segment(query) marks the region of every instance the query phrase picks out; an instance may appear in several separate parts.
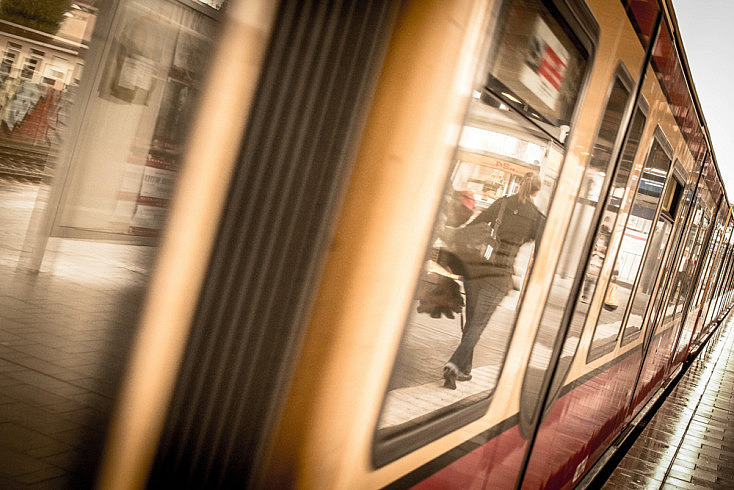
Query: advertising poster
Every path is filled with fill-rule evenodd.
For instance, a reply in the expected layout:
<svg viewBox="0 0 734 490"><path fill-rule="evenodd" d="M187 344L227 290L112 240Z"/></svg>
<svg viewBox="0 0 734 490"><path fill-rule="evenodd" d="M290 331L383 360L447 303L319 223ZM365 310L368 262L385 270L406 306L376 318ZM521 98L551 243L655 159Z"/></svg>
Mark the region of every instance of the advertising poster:
<svg viewBox="0 0 734 490"><path fill-rule="evenodd" d="M554 111L558 110L562 86L566 72L569 59L569 54L542 19L538 17L532 35L529 51L526 57L524 65L520 73L520 81L528 88L546 105Z"/></svg>
<svg viewBox="0 0 734 490"><path fill-rule="evenodd" d="M177 175L177 165L162 158L149 155L143 170L142 181L133 217L130 226L129 232L136 235L155 236L163 226L168 206L173 193Z"/></svg>

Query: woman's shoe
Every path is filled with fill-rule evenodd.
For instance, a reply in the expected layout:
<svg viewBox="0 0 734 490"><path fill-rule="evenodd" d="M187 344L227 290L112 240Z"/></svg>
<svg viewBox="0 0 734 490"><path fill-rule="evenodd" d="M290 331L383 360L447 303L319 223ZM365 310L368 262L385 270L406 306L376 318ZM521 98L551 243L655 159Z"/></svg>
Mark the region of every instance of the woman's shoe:
<svg viewBox="0 0 734 490"><path fill-rule="evenodd" d="M454 368L446 364L443 369L444 384L443 386L450 389L455 390L456 388L456 381L458 377L459 372Z"/></svg>

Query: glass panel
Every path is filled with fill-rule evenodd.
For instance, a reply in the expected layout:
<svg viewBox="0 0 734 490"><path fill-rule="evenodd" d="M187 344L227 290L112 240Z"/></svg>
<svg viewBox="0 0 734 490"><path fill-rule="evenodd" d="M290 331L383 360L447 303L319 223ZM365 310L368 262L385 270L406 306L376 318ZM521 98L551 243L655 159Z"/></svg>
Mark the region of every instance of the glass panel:
<svg viewBox="0 0 734 490"><path fill-rule="evenodd" d="M713 253L715 254L712 267L711 281L708 290L704 308L705 318L703 325L707 327L713 318L714 312L713 304L715 303L718 292L718 282L723 259L723 243L725 242L724 233L724 222L725 218L728 213L728 208L723 204L719 214L719 221L717 225L717 234L714 243ZM709 330L703 330L706 332Z"/></svg>
<svg viewBox="0 0 734 490"><path fill-rule="evenodd" d="M0 73L4 76L10 76L12 72L13 67L20 54L21 49L22 45L8 41L6 50L3 56L2 64L0 66Z"/></svg>
<svg viewBox="0 0 734 490"><path fill-rule="evenodd" d="M642 109L638 107L635 112L620 163L617 168L607 200L602 220L602 225L594 239L594 250L589 261L596 261L599 268L605 259L608 251L600 244L608 240L606 226L612 231L617 225L617 216L628 192L629 179L635 156L638 150L646 119ZM599 269L594 270L589 263L584 273L581 293L577 299L571 317L571 323L561 353L558 370L553 383L552 393L556 393L564 380L566 372L569 368L577 347L589 309L588 301L594 294L598 280ZM552 294L547 303L541 322L541 329L555 317L560 319L566 303L560 303L551 302ZM552 287L552 291L557 291L565 278L557 274ZM586 288L586 298L582 297Z"/></svg>
<svg viewBox="0 0 734 490"><path fill-rule="evenodd" d="M637 192L634 199L609 284L605 293L605 303L610 288L616 291L614 301L618 306L601 310L593 338L589 357L594 357L595 349L608 351L610 345L615 344L626 310L631 298L632 287L641 267L643 253L651 234L657 208L662 192L667 173L671 162L660 143L655 138L643 169ZM654 245L662 243L667 244L667 234L664 241L657 241ZM659 223L661 233L665 233L666 228Z"/></svg>
<svg viewBox="0 0 734 490"><path fill-rule="evenodd" d="M719 308L720 308L722 292L722 286L726 278L727 272L726 266L728 265L729 251L729 236L731 232L731 226L727 226L726 231L719 250L718 264L716 268L717 269L716 284L715 288L714 301L710 311L710 320L716 318L720 312Z"/></svg>
<svg viewBox="0 0 734 490"><path fill-rule="evenodd" d="M637 33L644 45L647 45L652 35L659 8L658 4L656 0L621 0L626 9L629 17Z"/></svg>
<svg viewBox="0 0 734 490"><path fill-rule="evenodd" d="M653 296L653 289L658 273L663 262L665 252L672 229L672 224L666 217L660 216L656 224L641 273L639 281L625 329L623 339L623 344L636 337L637 333L641 330L645 314Z"/></svg>
<svg viewBox="0 0 734 490"><path fill-rule="evenodd" d="M42 460L47 453L31 451L42 441L65 449L64 464L55 465L47 483L52 488L92 488L113 406L119 390L157 249L109 242L108 234L83 241L49 238L45 217L52 219L59 208L48 196L62 195L69 166L83 163L68 154L72 140L80 147L97 147L97 154L86 159L78 174L90 179L87 188L77 187L72 201L84 202L90 212L109 217L122 190L128 164L120 147L131 142L126 136L135 131L142 138L134 143L147 146L151 140L142 139L145 128L171 112L161 100L175 73L157 72L156 91L147 106L136 108L149 114L145 120L133 118L134 109L121 100L103 102L91 86L105 66L99 57L116 33L106 28L112 19L133 23L146 14L157 19L145 29L152 37L167 38L174 45L188 35L214 36L213 30L189 22L184 29L177 21L202 15L203 6L192 7L193 2L132 0L71 2L5 1L0 2L0 219L0 394L3 428L11 425L21 432L2 430L0 436L3 462L22 461L24 469L6 472L7 463L0 472L1 488L24 488L22 474L34 468L53 468ZM29 250L46 252L37 274L20 273L24 255ZM118 110L107 112L108 117L81 118L82 108L89 108L89 116L106 103ZM164 120L171 134L182 130L187 121L173 118ZM198 60L192 64L191 81L203 77L206 66ZM102 188L110 190L110 201L87 201ZM267 36L267 29L246 25L260 37ZM51 17L48 31L38 19Z"/></svg>
<svg viewBox="0 0 734 490"><path fill-rule="evenodd" d="M527 115L562 143L568 131L586 64L585 56L574 39L568 35L544 4L537 0L525 0L506 4L506 15L502 22L503 32L489 75L487 86L502 98L504 102Z"/></svg>
<svg viewBox="0 0 734 490"><path fill-rule="evenodd" d="M692 283L692 279L691 275L695 272L695 266L697 258L697 253L700 252L700 242L702 239L698 236L701 229L702 212L700 202L698 202L692 218L685 245L680 256L667 307L666 307L663 325L671 322L675 317L679 317L682 313L685 297ZM697 248L693 249L696 244Z"/></svg>
<svg viewBox="0 0 734 490"><path fill-rule="evenodd" d="M701 199L701 227L698 234L691 257L690 275L688 279L691 287L696 288L692 293L690 306L687 311L682 312L685 314L684 325L676 354L682 353L690 341L697 316L697 304L696 299L701 286L701 278L704 274L702 269L697 275L697 269L701 260L706 260L704 243L709 231L710 218L706 215L705 208L707 201L704 195ZM685 306L685 296L682 300L684 308Z"/></svg>
<svg viewBox="0 0 734 490"><path fill-rule="evenodd" d="M90 231L132 236L156 236L162 228L177 177L186 133L218 24L215 19L180 3L166 0L152 0L146 2L128 1L120 7L108 51L102 62L102 73L92 90L91 103L84 116L86 127L94 127L95 138L81 138L73 144L74 163L68 187L68 196L59 218L59 225L73 235Z"/></svg>
<svg viewBox="0 0 734 490"><path fill-rule="evenodd" d="M683 222L690 223L689 209L691 205L692 190L683 193L682 184L675 178L670 181L669 186L666 190L663 199L663 213L669 211L669 215L675 223L682 223L675 230L673 237L670 241L670 247L671 253L666 260L664 270L671 272L663 277L657 289L652 295L651 308L647 322L653 322L654 328L659 329L665 325L664 319L665 315L664 305L668 304L676 286L678 273L677 269L683 256L683 248L687 234L692 226L682 226ZM677 161L675 165L681 165Z"/></svg>
<svg viewBox="0 0 734 490"><path fill-rule="evenodd" d="M591 230L594 213L610 160L614 142L617 136L630 92L619 79L615 80L584 179L572 220L572 227L561 251L565 263L579 263L585 247L581 246L586 237L574 235L574 230ZM564 311L568 303L574 278L560 266L553 279L550 296L546 303L538 334L534 344L522 391L522 403L534 404L538 397L551 356L547 353L553 351L563 321ZM589 288L588 295L592 294L606 254L609 240L625 191L646 119L643 111L639 106L635 112L620 161L616 168L606 202L602 223L593 240L594 246L591 261L584 271L584 288ZM571 317L571 323L560 357L557 375L551 392L555 393L563 379L575 352L588 308L587 301L582 303L579 299L575 304ZM523 405L523 413L528 416L523 422L530 425L534 407Z"/></svg>
<svg viewBox="0 0 734 490"><path fill-rule="evenodd" d="M482 414L482 403L490 399L501 370L537 242L541 236L565 150L536 120L530 121L490 87L480 87L476 91L465 120L411 312L377 426L376 442L407 441L407 446L416 447ZM586 56L558 21L538 0L514 1L506 11L512 20L506 23L499 42L502 53L510 44L521 61L540 52L541 64L554 59L552 53L562 53L560 58L568 67L552 74L536 66L508 65L498 57L491 71L553 114L553 124L567 124L576 96L569 100L568 95L578 93L581 77L576 71L586 66ZM447 414L470 410L470 416L445 419ZM428 423L446 420L438 426Z"/></svg>

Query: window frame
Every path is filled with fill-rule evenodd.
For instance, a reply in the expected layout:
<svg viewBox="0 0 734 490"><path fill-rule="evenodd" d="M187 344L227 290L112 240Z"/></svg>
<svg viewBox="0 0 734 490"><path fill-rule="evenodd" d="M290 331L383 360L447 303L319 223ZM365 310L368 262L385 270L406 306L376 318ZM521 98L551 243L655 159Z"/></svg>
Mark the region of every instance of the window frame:
<svg viewBox="0 0 734 490"><path fill-rule="evenodd" d="M586 362L587 364L607 355L615 350L618 345L624 346L637 339L642 331L642 327L634 333L628 335L624 334L635 298L650 249L650 245L655 234L654 224L658 222L661 214L663 203L662 199L672 173L673 159L673 150L659 123L653 132L646 155L630 206L630 211L637 200L642 180L641 176L652 153L655 143L658 144L670 162L666 176L665 185L658 199L653 217L651 230L646 240L644 251L640 259L640 267L636 273L633 285L630 291L630 299L627 303L617 335L615 343L610 343L612 349L593 355L592 345L589 349ZM614 253L613 263L616 264L621 249L622 241L620 241L620 246ZM623 230L627 229L631 213L627 214ZM601 314L597 317L593 331L597 331ZM609 282L604 289L604 297L608 292L611 282Z"/></svg>
<svg viewBox="0 0 734 490"><path fill-rule="evenodd" d="M377 428L377 424L386 404L388 390L383 397L373 433L372 448L372 463L375 468L384 466L480 418L487 413L493 399L491 395L447 414L437 414L435 419L399 434L385 438L381 436ZM571 112L570 134L577 127L580 108L583 106L584 97L596 56L596 50L599 40L600 31L598 23L591 13L587 5L580 0L539 0L543 5L547 7L562 26L568 35L582 46L586 53L586 63L579 87L579 95ZM498 8L489 36L485 41L494 54L501 31L496 26L503 16L504 10L513 0L503 0ZM566 145L558 140L524 113L512 107L520 116L565 149ZM513 339L517 318L516 314L508 338L508 347ZM498 374L498 379L502 374L506 357L506 348L504 358ZM520 309L525 295L521 294L518 300L518 310ZM393 358L393 370L399 354L399 348ZM555 185L549 201L555 197ZM561 170L565 163L565 154L560 166ZM532 266L525 272L530 277ZM406 314L405 326L409 316ZM481 63L476 69L482 69ZM451 180L446 179L449 186Z"/></svg>
<svg viewBox="0 0 734 490"><path fill-rule="evenodd" d="M606 208L609 204L614 181L629 140L629 131L638 112L643 119L639 141L632 157L633 162L642 145L642 137L649 118L649 106L642 94L635 94L635 81L620 59L608 85L602 114L598 122L592 147L596 147L613 91L618 81L630 92L622 116L623 122L628 122L625 131L618 131L613 142L604 180L597 201L594 205L594 211L591 222L595 231L588 234L579 259L574 279L564 306L550 358L558 357L565 348L569 330L577 309L577 302L593 250L593 246ZM521 389L520 408L520 423L521 433L529 435L540 414L540 400L528 394L529 387L528 374L530 367L528 362ZM553 402L559 395L568 372L578 349L581 335L566 367L561 367L549 381L547 371L543 376L540 392L550 389L545 411L552 406ZM547 298L533 343L530 359L543 325L543 319L549 307ZM584 191L580 189L575 201L590 201L579 194ZM592 161L591 154L586 163L588 169ZM632 176L632 164L625 188ZM554 271L554 277L559 274ZM581 325L582 330L586 320ZM565 241L561 248L565 248Z"/></svg>

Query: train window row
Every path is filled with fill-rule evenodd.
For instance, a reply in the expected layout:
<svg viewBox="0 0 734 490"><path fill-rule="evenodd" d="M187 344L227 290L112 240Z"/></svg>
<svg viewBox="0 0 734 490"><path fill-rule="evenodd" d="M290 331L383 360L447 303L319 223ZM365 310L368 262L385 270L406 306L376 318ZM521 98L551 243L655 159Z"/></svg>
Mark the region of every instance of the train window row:
<svg viewBox="0 0 734 490"><path fill-rule="evenodd" d="M589 38L571 28L554 6L538 0L514 0L502 6L499 37L488 41L493 44L485 67L478 70L485 74L468 109L419 284L414 309L410 313L377 426L375 462L379 466L484 414L492 397L502 368L536 250L541 239L566 150L565 146L593 47ZM630 90L627 84L624 94L615 98L616 116L620 118ZM487 235L500 238L495 247L482 246ZM607 134L603 151L610 151L616 136ZM426 338L431 340L430 357L421 347Z"/></svg>
<svg viewBox="0 0 734 490"><path fill-rule="evenodd" d="M469 104L419 281L377 423L373 456L375 465L379 467L488 413L508 353L533 267L567 152L567 144L598 41L569 18L569 5L535 0L509 0L502 4L496 35L488 40L490 56L479 70L481 80ZM675 342L693 332L697 318L683 318L689 301L702 310L707 323L718 311L724 297L711 298L705 285L720 288L729 277L719 246L731 240L731 227L725 237L720 228L710 241L712 223L722 227L725 217L709 215L715 199L706 179L694 179L703 173L705 151L696 146L696 134L684 134L686 150L672 146L662 128L683 127L693 113L651 116L644 89L661 84L670 106L680 105L679 65L670 64L671 42L668 30L660 35L656 52L641 75L632 75L621 55L608 86L595 135L583 169L562 245L556 244L552 279L532 341L520 392L519 427L523 437L532 438L541 414L560 396L586 330L589 334L581 365L588 365L617 350L641 344L643 354L653 336L675 322L684 322ZM700 271L708 271L710 280L695 282ZM643 41L649 37L640 24L635 26ZM684 348L676 344L671 349L674 358Z"/></svg>
<svg viewBox="0 0 734 490"><path fill-rule="evenodd" d="M596 290L602 265L606 258L608 251L611 232L616 227L620 209L625 201L632 192L629 181L631 176L633 163L639 147L642 134L647 118L647 110L644 99L640 99L631 123L630 129L620 162L615 171L612 187L608 195L601 227L597 231L592 252L584 279L583 287L575 311L581 311L585 313L581 305L590 301ZM594 332L588 361L593 360L613 349L616 335L605 336L602 329L597 328ZM606 307L609 311L617 310L619 306L619 298L610 295L608 289L604 295ZM583 326L585 315L579 319L574 316L575 331L579 331Z"/></svg>
<svg viewBox="0 0 734 490"><path fill-rule="evenodd" d="M567 272L562 264L582 264L585 247L578 247L579 236L572 232L566 238L561 251L561 264L556 271L534 343L524 381L521 397L521 427L527 434L537 417L539 396L543 389L548 369L553 359L552 353L560 354L559 374L569 368L579 340L581 328L588 312L589 297L598 279L611 234L613 214L605 214L600 228L594 240L594 249L583 271ZM596 212L599 203L608 191L614 154L619 147L624 131L624 116L631 99L633 84L631 77L622 63L616 71L599 128L594 142L571 220L571 229L578 232L595 228L593 223L600 218ZM561 351L557 352L558 344L567 316L572 317L572 324ZM620 165L616 181L626 180L632 164L631 160ZM638 111L643 123L635 126L629 141L639 140L644 124L644 116ZM574 302L574 283L582 282L581 296ZM555 384L551 390L554 395L558 392L559 385ZM554 379L560 380L564 377L560 375Z"/></svg>

